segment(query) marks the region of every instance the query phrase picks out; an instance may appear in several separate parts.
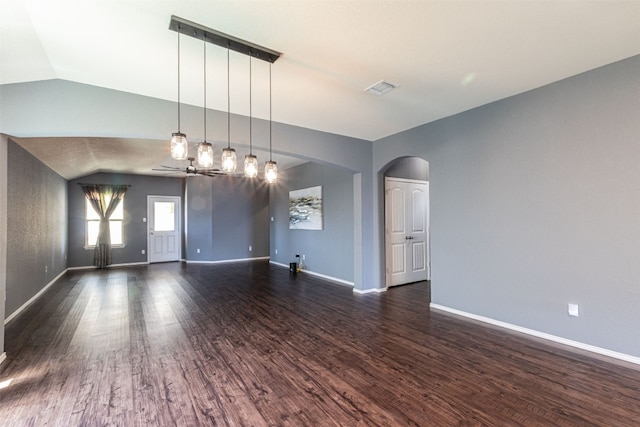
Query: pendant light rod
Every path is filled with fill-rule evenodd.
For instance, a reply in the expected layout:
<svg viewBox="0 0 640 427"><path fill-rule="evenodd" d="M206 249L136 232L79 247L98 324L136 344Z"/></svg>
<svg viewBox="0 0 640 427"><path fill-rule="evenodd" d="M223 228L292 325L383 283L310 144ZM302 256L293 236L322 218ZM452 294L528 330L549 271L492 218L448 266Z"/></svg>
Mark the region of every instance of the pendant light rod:
<svg viewBox="0 0 640 427"><path fill-rule="evenodd" d="M244 175L248 178L253 178L257 177L258 171L258 164L257 157L252 154L252 58L253 57L249 56L249 122L249 131L250 153L245 156L244 167Z"/></svg>
<svg viewBox="0 0 640 427"><path fill-rule="evenodd" d="M270 62L269 67L269 161L265 162L264 175L264 179L268 184L272 184L276 183L278 178L277 163L273 161L272 156L272 72L272 65Z"/></svg>
<svg viewBox="0 0 640 427"><path fill-rule="evenodd" d="M228 148L230 148L230 121L231 116L230 109L230 63L229 65L230 57L230 50L231 49L227 48L227 130Z"/></svg>
<svg viewBox="0 0 640 427"><path fill-rule="evenodd" d="M178 133L181 133L181 128L180 124L181 116L180 96L181 92L180 77L180 71L181 67L180 60L181 60L180 56L180 41L181 29L178 25L177 32L178 32L177 47L177 76L178 80L177 91L177 100L178 124L177 122L178 128Z"/></svg>
<svg viewBox="0 0 640 427"><path fill-rule="evenodd" d="M235 149L230 148L230 125L231 121L230 102L230 50L227 46L227 144L227 148L222 149L221 163L221 167L224 172L230 173L235 172L237 165L237 159Z"/></svg>
<svg viewBox="0 0 640 427"><path fill-rule="evenodd" d="M250 156L252 153L252 61L250 56L249 59L249 132L250 136L249 140L250 144Z"/></svg>
<svg viewBox="0 0 640 427"><path fill-rule="evenodd" d="M213 165L213 145L207 142L207 49L206 36L203 45L203 86L204 100L203 104L204 106L203 111L204 135L203 142L197 145L197 157L199 165L204 168L211 168Z"/></svg>
<svg viewBox="0 0 640 427"><path fill-rule="evenodd" d="M178 115L177 119L178 131L171 134L170 151L172 159L177 160L186 160L188 153L188 142L185 134L181 132L181 114L180 89L181 85L180 76L181 63L180 62L181 57L180 52L180 47L181 29L178 25L177 32L177 75L178 79L177 84L177 111Z"/></svg>
<svg viewBox="0 0 640 427"><path fill-rule="evenodd" d="M204 113L204 137L203 141L206 142L207 138L207 77L206 68L207 70L206 63L207 63L206 56L206 36L203 45L203 54L204 62L203 73L204 79L203 77L204 95L204 109L203 107Z"/></svg>
<svg viewBox="0 0 640 427"><path fill-rule="evenodd" d="M281 53L246 41L206 27L179 17L172 15L169 28L171 30L181 32L186 35L226 48L230 49L255 58L272 63L276 61L281 55Z"/></svg>
<svg viewBox="0 0 640 427"><path fill-rule="evenodd" d="M272 84L271 71L272 65L270 62L269 67L269 156L270 156L269 160L272 161Z"/></svg>

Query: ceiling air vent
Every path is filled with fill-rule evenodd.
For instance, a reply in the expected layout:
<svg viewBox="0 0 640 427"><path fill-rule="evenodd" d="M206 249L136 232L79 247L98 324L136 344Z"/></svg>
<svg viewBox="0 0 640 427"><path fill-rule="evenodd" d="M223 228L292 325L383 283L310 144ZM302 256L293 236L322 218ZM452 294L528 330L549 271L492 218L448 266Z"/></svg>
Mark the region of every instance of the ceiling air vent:
<svg viewBox="0 0 640 427"><path fill-rule="evenodd" d="M380 96L398 87L400 85L382 80L366 88L365 91L369 92L375 95Z"/></svg>

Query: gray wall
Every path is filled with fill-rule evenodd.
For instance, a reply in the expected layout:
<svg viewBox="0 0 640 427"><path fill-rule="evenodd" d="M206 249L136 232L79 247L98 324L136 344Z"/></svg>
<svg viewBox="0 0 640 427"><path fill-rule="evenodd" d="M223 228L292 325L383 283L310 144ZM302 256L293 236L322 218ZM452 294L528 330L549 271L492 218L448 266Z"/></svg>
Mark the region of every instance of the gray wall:
<svg viewBox="0 0 640 427"><path fill-rule="evenodd" d="M8 146L7 195L6 288L6 314L9 316L67 268L67 182L20 146L9 139Z"/></svg>
<svg viewBox="0 0 640 427"><path fill-rule="evenodd" d="M377 141L374 148L374 170L380 171L400 153L429 160L431 200L432 296L434 303L637 357L640 353L640 188L640 58L635 57L519 95ZM567 316L568 302L579 304L581 313L579 318ZM383 200L378 187L376 206Z"/></svg>
<svg viewBox="0 0 640 427"><path fill-rule="evenodd" d="M85 250L85 197L79 183L106 184L119 184L132 185L125 194L124 203L124 219L123 230L125 242L125 247L112 249L112 264L147 262L147 255L140 252L147 249L147 224L142 219L147 217L147 196L152 195L181 197L184 204L183 189L183 178L158 177L124 174L100 173L68 181L69 209L68 221L69 227L68 238L69 246L68 267L75 267L93 266L93 249Z"/></svg>
<svg viewBox="0 0 640 427"><path fill-rule="evenodd" d="M7 216L8 212L7 205L7 177L8 165L7 161L8 151L8 138L5 134L0 134L0 318L3 322L5 318L6 275L7 235ZM0 329L0 358L4 353L4 325Z"/></svg>
<svg viewBox="0 0 640 427"><path fill-rule="evenodd" d="M21 137L40 136L88 136L142 138L165 140L175 131L176 103L62 80L50 80L34 82L0 85L0 132ZM374 175L372 171L372 144L368 141L277 123L273 123L273 151L322 164L339 166L354 172L354 181L357 185L354 202L358 213L354 221L354 234L358 240L354 246L355 274L354 280L358 289L369 289L379 287L381 282L374 244ZM193 142L202 138L202 108L182 105L181 128ZM263 158L268 152L268 122L253 118L253 153ZM231 145L249 145L248 117L231 115ZM226 141L226 126L213 126L208 137L213 141ZM226 112L210 111L211 123L226 123Z"/></svg>
<svg viewBox="0 0 640 427"><path fill-rule="evenodd" d="M278 183L272 187L270 200L271 216L275 219L271 224L271 260L287 265L295 260L295 254L306 255L305 265L308 270L331 277L350 282L354 281L354 206L353 173L343 169L310 163L288 169L281 174ZM323 204L323 230L289 230L289 191L316 186L322 186ZM277 248L279 254L274 254Z"/></svg>
<svg viewBox="0 0 640 427"><path fill-rule="evenodd" d="M191 177L187 179L186 194L187 203L186 207L187 225L186 239L187 243L187 261L216 261L265 257L269 257L269 190L267 185L261 180L238 177L220 176L211 178L207 177Z"/></svg>
<svg viewBox="0 0 640 427"><path fill-rule="evenodd" d="M403 157L392 162L386 170L383 170L385 176L406 179L425 181L429 181L429 167L428 162L421 158L417 157Z"/></svg>

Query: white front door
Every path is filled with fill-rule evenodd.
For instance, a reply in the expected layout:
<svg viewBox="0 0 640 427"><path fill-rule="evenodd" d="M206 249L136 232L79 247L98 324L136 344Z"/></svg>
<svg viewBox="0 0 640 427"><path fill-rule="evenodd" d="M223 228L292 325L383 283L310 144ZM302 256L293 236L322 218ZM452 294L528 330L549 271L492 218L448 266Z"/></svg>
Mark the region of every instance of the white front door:
<svg viewBox="0 0 640 427"><path fill-rule="evenodd" d="M429 262L429 247L428 243L429 211L428 207L429 193L428 182L386 177L385 182L385 241L386 263L386 286L392 286L430 279Z"/></svg>
<svg viewBox="0 0 640 427"><path fill-rule="evenodd" d="M166 196L148 196L148 259L149 263L160 262L175 261L180 260L181 256L180 225L180 197Z"/></svg>

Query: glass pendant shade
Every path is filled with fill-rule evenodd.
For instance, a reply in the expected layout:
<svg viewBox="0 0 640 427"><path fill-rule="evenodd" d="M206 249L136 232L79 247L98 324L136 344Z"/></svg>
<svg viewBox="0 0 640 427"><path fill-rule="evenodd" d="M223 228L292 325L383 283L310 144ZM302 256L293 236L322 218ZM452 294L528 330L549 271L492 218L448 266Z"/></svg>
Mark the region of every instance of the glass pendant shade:
<svg viewBox="0 0 640 427"><path fill-rule="evenodd" d="M245 156L244 167L244 173L246 177L251 178L255 178L258 173L259 166L257 158L255 155L250 154Z"/></svg>
<svg viewBox="0 0 640 427"><path fill-rule="evenodd" d="M265 164L264 175L266 182L270 184L276 182L277 180L277 165L275 161L267 161Z"/></svg>
<svg viewBox="0 0 640 427"><path fill-rule="evenodd" d="M237 163L237 159L235 149L229 148L224 148L222 152L221 165L222 171L227 173L231 173L236 171Z"/></svg>
<svg viewBox="0 0 640 427"><path fill-rule="evenodd" d="M178 132L172 133L171 144L171 157L176 160L186 160L188 153L188 144L187 139L185 134Z"/></svg>
<svg viewBox="0 0 640 427"><path fill-rule="evenodd" d="M201 167L206 168L211 168L213 165L213 148L212 144L205 141L199 144L197 148L197 157L198 163Z"/></svg>

